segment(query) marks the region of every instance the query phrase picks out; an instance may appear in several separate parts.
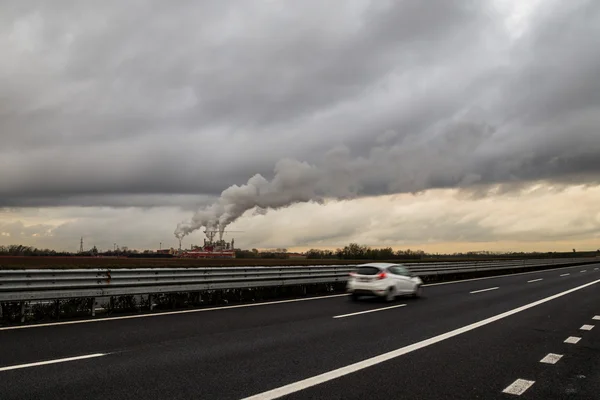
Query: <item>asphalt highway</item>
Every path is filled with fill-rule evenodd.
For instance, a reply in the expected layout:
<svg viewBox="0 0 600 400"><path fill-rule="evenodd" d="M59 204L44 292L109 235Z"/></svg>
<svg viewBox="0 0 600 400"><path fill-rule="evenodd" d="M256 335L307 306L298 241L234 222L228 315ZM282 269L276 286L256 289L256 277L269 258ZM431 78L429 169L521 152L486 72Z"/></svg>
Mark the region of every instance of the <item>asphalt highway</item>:
<svg viewBox="0 0 600 400"><path fill-rule="evenodd" d="M599 264L426 286L423 299L400 298L391 304L366 299L355 304L343 295L159 314L36 326L0 328L0 399L270 399L275 398L298 399L503 399L519 397L529 399L597 399L600 387L600 268Z"/></svg>

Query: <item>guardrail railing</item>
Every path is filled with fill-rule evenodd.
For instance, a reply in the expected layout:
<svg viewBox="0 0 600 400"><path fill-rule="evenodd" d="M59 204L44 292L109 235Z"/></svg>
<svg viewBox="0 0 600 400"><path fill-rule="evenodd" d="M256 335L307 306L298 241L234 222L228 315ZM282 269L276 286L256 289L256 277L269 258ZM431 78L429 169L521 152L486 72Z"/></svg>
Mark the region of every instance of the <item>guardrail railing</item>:
<svg viewBox="0 0 600 400"><path fill-rule="evenodd" d="M0 270L0 302L63 299L83 297L99 297L123 295L137 295L226 289L345 282L355 265L316 265L314 266L266 267L169 268L143 269L92 269L50 270L46 269L32 270ZM522 260L424 263L403 263L417 275L424 277L429 277L482 271L524 269L546 266L561 266L593 263L600 261L596 258L568 258L566 259L536 259Z"/></svg>

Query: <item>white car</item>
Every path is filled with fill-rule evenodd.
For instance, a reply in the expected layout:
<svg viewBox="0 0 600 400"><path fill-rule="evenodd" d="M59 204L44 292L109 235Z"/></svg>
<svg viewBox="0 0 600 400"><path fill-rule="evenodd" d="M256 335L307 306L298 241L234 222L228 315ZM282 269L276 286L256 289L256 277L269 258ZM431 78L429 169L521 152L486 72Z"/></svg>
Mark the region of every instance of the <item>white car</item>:
<svg viewBox="0 0 600 400"><path fill-rule="evenodd" d="M385 298L386 301L393 301L398 295L410 295L417 297L422 296L422 280L402 264L382 263L370 263L357 266L351 274L347 283L347 292L351 294L351 300L357 300L360 295L373 295Z"/></svg>

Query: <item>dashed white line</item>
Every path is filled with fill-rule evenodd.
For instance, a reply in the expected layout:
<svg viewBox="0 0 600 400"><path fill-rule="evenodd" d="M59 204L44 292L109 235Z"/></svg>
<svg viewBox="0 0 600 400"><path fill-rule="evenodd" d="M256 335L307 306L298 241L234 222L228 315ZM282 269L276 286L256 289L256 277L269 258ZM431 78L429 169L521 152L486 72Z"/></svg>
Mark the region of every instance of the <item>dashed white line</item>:
<svg viewBox="0 0 600 400"><path fill-rule="evenodd" d="M576 344L582 339L579 337L571 337L573 336L569 337L563 342L565 343L572 344Z"/></svg>
<svg viewBox="0 0 600 400"><path fill-rule="evenodd" d="M594 320L600 320L600 315L597 315L592 318Z"/></svg>
<svg viewBox="0 0 600 400"><path fill-rule="evenodd" d="M466 279L446 282L441 282L428 284L424 284L423 287L436 286L454 284L458 284L466 282L484 280L502 278L533 274L538 274L556 271L561 270L567 270L577 268L577 266L570 267L560 267L556 268L525 272L506 275L498 275L486 277Z"/></svg>
<svg viewBox="0 0 600 400"><path fill-rule="evenodd" d="M100 357L107 355L107 353L97 353L88 355L73 357L58 359L46 361L32 363L16 365L4 367L0 367L0 372L18 369L33 367L46 365L67 362L80 360L93 358Z"/></svg>
<svg viewBox="0 0 600 400"><path fill-rule="evenodd" d="M594 268L595 272L596 271L600 268Z"/></svg>
<svg viewBox="0 0 600 400"><path fill-rule="evenodd" d="M555 364L564 356L562 355L551 353L547 354L542 360L539 361L542 363L551 364Z"/></svg>
<svg viewBox="0 0 600 400"><path fill-rule="evenodd" d="M482 290L471 291L470 294L473 294L485 292L499 289L499 287L492 287L494 288L480 289Z"/></svg>
<svg viewBox="0 0 600 400"><path fill-rule="evenodd" d="M586 270L581 270L580 273L584 273L588 271Z"/></svg>
<svg viewBox="0 0 600 400"><path fill-rule="evenodd" d="M336 319L348 317L363 314L381 311L397 308L406 306L406 304L400 304L402 305L397 305L393 306L374 309L358 312L347 314L334 316L333 318Z"/></svg>
<svg viewBox="0 0 600 400"><path fill-rule="evenodd" d="M594 327L594 325L586 325L588 324L581 326L580 330L591 331Z"/></svg>
<svg viewBox="0 0 600 400"><path fill-rule="evenodd" d="M571 273L566 273L564 274L559 275L562 277L571 275L569 274Z"/></svg>
<svg viewBox="0 0 600 400"><path fill-rule="evenodd" d="M248 397L241 400L267 400L276 399L327 382L385 362L451 338L497 321L569 294L596 284L600 283L600 279L551 296L496 315L436 336L383 354L332 370L298 381L294 382Z"/></svg>
<svg viewBox="0 0 600 400"><path fill-rule="evenodd" d="M527 281L527 283L532 283L536 282L541 281L544 279L542 278L537 278L539 279L535 279Z"/></svg>
<svg viewBox="0 0 600 400"><path fill-rule="evenodd" d="M536 382L534 381L526 380L522 379L518 379L502 391L504 393L521 396L526 390L527 390Z"/></svg>

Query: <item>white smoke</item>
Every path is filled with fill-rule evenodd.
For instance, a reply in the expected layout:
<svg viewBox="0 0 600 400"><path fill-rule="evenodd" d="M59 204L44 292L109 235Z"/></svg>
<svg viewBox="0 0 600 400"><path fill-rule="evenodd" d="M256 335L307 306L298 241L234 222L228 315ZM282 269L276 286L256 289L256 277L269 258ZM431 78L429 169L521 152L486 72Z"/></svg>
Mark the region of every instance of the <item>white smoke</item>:
<svg viewBox="0 0 600 400"><path fill-rule="evenodd" d="M496 129L481 121L473 122L458 119L419 135L406 135L399 137L389 132L373 139L371 146L359 156L353 156L349 148L341 146L332 150L316 165L291 159L280 160L275 166L273 179L269 181L259 174L253 176L242 186L234 185L226 189L215 203L196 212L192 219L177 226L175 236L181 238L201 228L223 232L226 227L248 211L254 209L256 214L264 214L267 210L286 207L296 203L313 201L322 202L327 198L346 199L361 196L397 193L414 193L433 188L471 188L489 184L515 184L546 179L561 179L555 167L556 160L569 160L569 168L563 173L571 179L580 180L598 179L600 162L589 160L600 160L600 135L584 148L573 145L540 148L538 135L534 133L517 138L500 129ZM582 133L572 137L574 143L586 136Z"/></svg>
<svg viewBox="0 0 600 400"><path fill-rule="evenodd" d="M277 209L301 202L322 202L326 197L345 199L362 195L409 191L419 191L432 186L431 178L436 177L440 180L454 179L446 175L455 175L473 180L472 176L461 170L465 158L459 153L470 153L491 134L487 126L475 126L462 124L446 131L440 137L439 132L431 132L427 141L410 135L400 139L395 131L387 131L374 139L372 146L365 156L353 157L350 150L344 146L337 147L328 152L317 166L291 159L280 160L275 166L273 179L269 181L258 173L241 186L234 185L223 191L216 202L196 212L189 221L180 223L174 233L179 239L199 229L223 232L227 226L253 208L255 214L264 214L270 209ZM422 165L423 158L430 158L433 162L427 171L417 168ZM452 147L453 154L445 150L445 146Z"/></svg>
<svg viewBox="0 0 600 400"><path fill-rule="evenodd" d="M222 192L220 198L213 204L196 212L190 221L178 225L175 233L176 237L181 238L203 227L209 230L217 230L222 233L225 227L244 214L247 210L256 209L256 213L264 213L269 209L276 209L300 202L316 201L320 199L319 191L322 186L322 174L316 167L303 162L284 158L277 163L275 169L275 176L270 182L258 173L250 178L246 184L241 186L233 185Z"/></svg>

